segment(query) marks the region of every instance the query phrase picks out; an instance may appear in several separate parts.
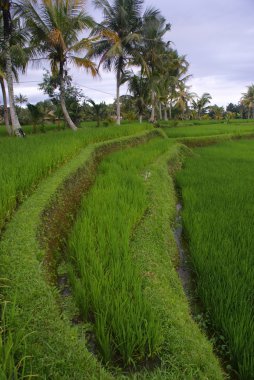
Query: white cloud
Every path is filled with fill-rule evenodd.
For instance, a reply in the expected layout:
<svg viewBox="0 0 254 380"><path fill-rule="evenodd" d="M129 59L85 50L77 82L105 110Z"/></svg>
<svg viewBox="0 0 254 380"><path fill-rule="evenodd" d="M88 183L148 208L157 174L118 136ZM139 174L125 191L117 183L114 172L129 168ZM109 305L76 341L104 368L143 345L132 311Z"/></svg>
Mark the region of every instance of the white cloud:
<svg viewBox="0 0 254 380"><path fill-rule="evenodd" d="M207 76L203 77L199 77L193 78L188 82L192 86L191 91L196 93L200 96L205 92L211 93L212 98L211 103L226 107L230 102L237 104L239 102L241 95L245 90L245 86L249 85L247 83L243 87L243 83L238 81L230 81L221 76Z"/></svg>

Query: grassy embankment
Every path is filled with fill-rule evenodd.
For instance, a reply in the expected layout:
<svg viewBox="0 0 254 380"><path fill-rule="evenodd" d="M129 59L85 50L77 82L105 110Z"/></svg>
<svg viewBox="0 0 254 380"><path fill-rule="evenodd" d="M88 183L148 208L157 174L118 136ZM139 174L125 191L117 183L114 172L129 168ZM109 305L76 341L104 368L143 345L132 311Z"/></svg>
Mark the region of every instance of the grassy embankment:
<svg viewBox="0 0 254 380"><path fill-rule="evenodd" d="M129 240L133 227L141 218L147 206L147 201L143 193L143 178L137 175L144 167L168 149L168 140L157 139L141 147L123 152L116 153L105 159L100 166L97 179L91 191L82 203L80 213L69 241L69 250L68 255L71 259L71 275L74 293L79 305L84 320L93 319L96 340L105 363L112 362L117 359L125 365L134 364L157 354L161 343L161 329L154 312L142 296L142 284L132 258L129 254Z"/></svg>
<svg viewBox="0 0 254 380"><path fill-rule="evenodd" d="M79 215L69 241L69 255L72 264L70 272L75 296L84 319L93 323L90 328L94 332L101 355L106 363L111 361L111 365L118 364L137 364L146 358L157 356L157 365L153 371L144 371L130 377L144 379L222 379L222 373L212 353L211 347L191 319L189 309L173 264L177 259L177 250L170 227L173 222L175 213L175 199L173 182L168 173L168 160L172 166L181 163L180 147L168 141L152 141L146 145L110 155L100 166L97 179L90 193L84 198Z"/></svg>
<svg viewBox="0 0 254 380"><path fill-rule="evenodd" d="M38 135L30 136L22 140L15 138L10 138L0 139L0 230L5 222L10 216L18 203L22 201L25 197L33 191L40 180L48 175L58 167L69 160L88 144L134 134L153 127L147 124L142 125L136 124L126 126L103 128L88 128L80 129L77 133L67 130L60 133L54 132L44 135Z"/></svg>
<svg viewBox="0 0 254 380"><path fill-rule="evenodd" d="M254 141L240 141L238 142L229 142L216 146L196 150L196 155L186 161L184 170L178 173L177 181L181 188L184 206L183 219L188 239L192 265L195 271L197 280L197 288L201 299L218 329L226 339L229 345L233 363L242 380L249 380L254 379L254 320L253 316L254 260L253 220L254 206L253 180L254 176Z"/></svg>

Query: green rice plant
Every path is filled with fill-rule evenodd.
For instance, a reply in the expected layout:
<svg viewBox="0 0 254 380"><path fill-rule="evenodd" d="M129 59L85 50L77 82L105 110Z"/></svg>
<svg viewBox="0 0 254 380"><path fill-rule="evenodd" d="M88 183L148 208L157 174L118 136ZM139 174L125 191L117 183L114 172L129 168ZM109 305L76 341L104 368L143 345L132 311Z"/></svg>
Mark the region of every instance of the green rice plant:
<svg viewBox="0 0 254 380"><path fill-rule="evenodd" d="M178 126L174 128L173 127L169 128L163 128L168 137L172 138L189 137L194 137L207 136L227 134L241 134L247 132L254 132L254 121L240 120L231 120L230 123L223 123L213 122L209 121L209 122L200 121L198 126L192 122L182 123Z"/></svg>
<svg viewBox="0 0 254 380"><path fill-rule="evenodd" d="M182 153L177 145L169 142L165 155L158 157L165 147L160 145L158 140L158 152L146 157L148 150L144 149L142 154L133 154L124 167L127 175L132 173L132 157L134 164L134 176L141 187L133 186L131 188L142 190L141 205L145 205L145 214L137 214L138 220L132 228L129 219L129 208L125 214L130 237L128 253L132 258L141 283L142 296L152 312L156 314L154 328L151 319L148 326L163 337L158 359L143 362L142 371L124 373L119 369L114 369L114 374L104 368L88 350L83 334L85 329L93 337L90 326L78 326L70 324L70 320L77 311L71 299L73 309L70 314L59 311L59 295L57 289L46 281L45 270L41 260L46 253L38 241L38 230L41 226L41 215L48 206L49 200L56 199L54 195L76 171L88 164L95 150L103 146L107 152L111 142L87 147L65 165L61 166L55 173L41 182L35 192L23 202L7 226L0 242L1 274L9 279L11 286L5 289L5 297L12 301L16 298L16 312L14 321L8 320L9 332L23 329L27 338L17 357L25 357L24 351L31 356L30 362L34 373L38 374L38 378L47 379L75 380L86 379L97 380L121 379L186 380L223 379L222 372L218 363L212 352L211 345L199 330L191 318L187 302L174 266L177 251L169 221L174 221L175 199L172 179L168 175L168 160L171 166L179 166ZM80 304L87 304L85 309L90 307L90 301L85 296L82 303L83 282L80 275L79 291ZM111 144L122 143L125 147L132 138L122 138ZM108 209L104 207L101 214L107 224ZM132 289L132 278L125 277L124 285L129 280L128 289ZM115 205L125 191L125 187L114 199ZM70 270L77 279L77 269L72 264ZM107 335L100 340L107 349ZM130 201L130 215L133 222L133 207ZM110 254L111 244L103 244ZM108 161L106 173L110 172L110 166ZM147 352L152 351L150 340ZM121 236L124 240L126 236L125 230ZM101 165L99 178L103 176ZM117 239L114 243L114 252L117 246ZM100 298L102 303L104 294L100 293ZM126 330L121 331L118 326L120 332L123 337ZM95 319L90 312L89 320ZM162 327L162 332L157 330L158 325ZM81 268L85 274L86 265ZM130 194L130 185L126 190ZM123 307L121 313L128 309ZM142 340L147 341L145 334ZM143 321L145 326L148 318ZM102 273L98 267L97 273ZM94 287L94 294L98 292ZM129 184L133 182L130 177ZM139 300L137 293L135 299ZM132 340L129 346L131 350ZM109 352L113 351L109 346ZM123 175L121 171L119 178Z"/></svg>
<svg viewBox="0 0 254 380"><path fill-rule="evenodd" d="M129 244L134 226L139 222L147 207L148 200L144 193L144 183L147 173L143 172L147 165L168 149L170 141L157 138L142 146L109 155L100 165L97 178L91 191L83 200L79 214L69 240L69 272L75 295L83 318L94 323L94 331L99 349L104 362L116 362L125 366L134 365L148 358L153 358L158 354L163 339L159 319L155 311L143 296L141 274L129 249Z"/></svg>
<svg viewBox="0 0 254 380"><path fill-rule="evenodd" d="M178 173L177 182L181 188L184 205L183 218L189 245L191 261L196 274L197 289L202 301L209 312L217 328L226 339L229 345L234 367L239 373L240 379L247 380L254 379L254 315L253 310L254 269L254 252L253 230L254 198L253 188L254 168L254 141L227 142L220 145L196 150L196 155L186 161L184 170Z"/></svg>
<svg viewBox="0 0 254 380"><path fill-rule="evenodd" d="M24 333L23 329L17 330L18 329L13 330L9 328L9 322L13 323L15 319L15 304L11 305L5 301L2 301L0 307L1 311L0 330L0 380L16 380L31 379L37 376L31 374L29 375L26 373L30 372L29 363L29 358L25 356L25 344L26 337ZM18 359L20 350L24 353L24 356L20 359Z"/></svg>
<svg viewBox="0 0 254 380"><path fill-rule="evenodd" d="M151 127L147 125L140 126L136 124L122 126L118 128L114 126L107 128L86 128L80 129L76 134L68 130L60 132L52 132L45 135L29 136L21 141L21 140L13 138L0 139L0 230L15 208L26 196L32 192L40 180L48 175L58 167L70 159L88 144L134 134Z"/></svg>

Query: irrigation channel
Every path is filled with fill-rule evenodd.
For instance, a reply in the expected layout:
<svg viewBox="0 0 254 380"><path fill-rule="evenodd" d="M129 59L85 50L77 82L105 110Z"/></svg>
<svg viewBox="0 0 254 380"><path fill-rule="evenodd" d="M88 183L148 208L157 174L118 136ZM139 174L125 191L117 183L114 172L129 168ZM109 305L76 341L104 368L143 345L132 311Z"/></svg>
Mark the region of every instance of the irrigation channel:
<svg viewBox="0 0 254 380"><path fill-rule="evenodd" d="M186 245L184 242L183 230L183 226L181 213L182 209L182 205L178 199L176 206L176 215L174 231L174 235L178 250L179 256L179 264L177 270L182 283L183 288L186 295L189 300L191 299L192 291L192 275L187 252Z"/></svg>

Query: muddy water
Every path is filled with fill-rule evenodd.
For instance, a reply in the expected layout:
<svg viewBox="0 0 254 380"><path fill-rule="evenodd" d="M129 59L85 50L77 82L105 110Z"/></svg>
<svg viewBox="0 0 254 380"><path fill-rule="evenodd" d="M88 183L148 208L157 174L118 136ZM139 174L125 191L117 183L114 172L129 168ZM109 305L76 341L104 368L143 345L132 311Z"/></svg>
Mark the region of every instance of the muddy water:
<svg viewBox="0 0 254 380"><path fill-rule="evenodd" d="M177 270L183 286L184 291L186 295L189 299L191 298L192 276L190 266L188 260L187 252L186 248L184 244L183 233L183 229L182 218L181 213L182 207L181 203L178 202L176 206L176 218L175 222L174 235L178 250L179 256L179 264Z"/></svg>

